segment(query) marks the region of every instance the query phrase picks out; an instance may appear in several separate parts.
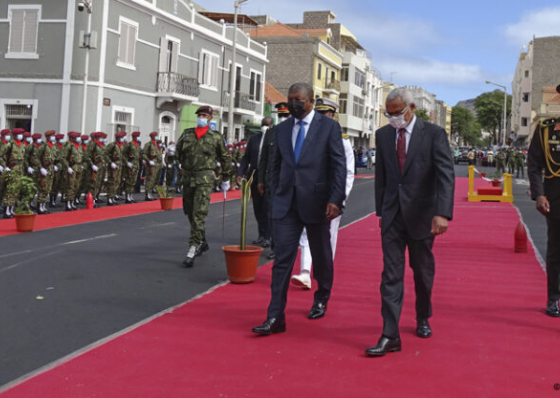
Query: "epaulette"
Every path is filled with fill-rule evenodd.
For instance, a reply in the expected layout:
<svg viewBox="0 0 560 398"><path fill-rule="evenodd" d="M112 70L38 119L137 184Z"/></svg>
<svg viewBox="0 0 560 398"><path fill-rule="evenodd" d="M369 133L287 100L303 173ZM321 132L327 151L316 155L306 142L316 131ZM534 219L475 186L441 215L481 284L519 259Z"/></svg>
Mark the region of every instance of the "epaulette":
<svg viewBox="0 0 560 398"><path fill-rule="evenodd" d="M341 134L343 139L348 139L351 137L346 133L342 132Z"/></svg>
<svg viewBox="0 0 560 398"><path fill-rule="evenodd" d="M560 119L556 119L552 118L551 119L547 119L541 122L541 124L543 127L547 127L550 126L555 125L558 123L560 123Z"/></svg>

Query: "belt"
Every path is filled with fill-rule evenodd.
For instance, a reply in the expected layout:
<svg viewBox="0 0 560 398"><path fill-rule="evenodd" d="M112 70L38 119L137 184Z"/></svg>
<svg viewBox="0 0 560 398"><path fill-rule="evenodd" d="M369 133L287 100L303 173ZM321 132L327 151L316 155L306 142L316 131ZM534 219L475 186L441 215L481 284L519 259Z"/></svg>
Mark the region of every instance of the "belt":
<svg viewBox="0 0 560 398"><path fill-rule="evenodd" d="M9 163L8 166L10 168L12 168L16 166L21 165L21 162L12 162L14 163Z"/></svg>
<svg viewBox="0 0 560 398"><path fill-rule="evenodd" d="M44 164L43 167L46 168L51 166L53 164L51 163L46 163L48 164Z"/></svg>

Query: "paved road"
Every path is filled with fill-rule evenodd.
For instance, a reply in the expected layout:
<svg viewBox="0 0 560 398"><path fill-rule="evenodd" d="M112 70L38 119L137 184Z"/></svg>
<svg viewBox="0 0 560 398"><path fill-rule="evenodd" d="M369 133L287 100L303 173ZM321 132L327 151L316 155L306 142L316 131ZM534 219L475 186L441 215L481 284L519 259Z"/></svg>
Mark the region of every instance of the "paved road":
<svg viewBox="0 0 560 398"><path fill-rule="evenodd" d="M222 203L211 205L206 234L212 249L196 260L195 267L191 269L182 268L181 263L186 251L189 228L181 210L147 214L0 238L0 321L0 386L124 329L171 307L182 303L227 280L221 245L237 243L239 212L239 200L226 203L226 234L222 239ZM537 247L543 253L546 240L544 218L534 210L534 204L525 193L528 187L524 180L517 180L514 186L515 203L528 227ZM374 179L370 177L357 178L342 220L342 226L374 212ZM457 176L467 176L467 167L461 165L455 167ZM247 231L256 232L256 225L251 214ZM249 232L250 241L257 237ZM267 262L263 254L261 264Z"/></svg>

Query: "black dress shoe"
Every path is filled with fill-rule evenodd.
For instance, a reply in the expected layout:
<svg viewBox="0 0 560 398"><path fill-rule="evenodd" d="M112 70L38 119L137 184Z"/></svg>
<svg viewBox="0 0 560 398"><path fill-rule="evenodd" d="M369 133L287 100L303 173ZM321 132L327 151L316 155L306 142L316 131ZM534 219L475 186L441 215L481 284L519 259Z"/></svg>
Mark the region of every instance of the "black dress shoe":
<svg viewBox="0 0 560 398"><path fill-rule="evenodd" d="M209 250L209 246L207 242L208 241L203 241L198 245L196 255L199 256L203 254L205 252Z"/></svg>
<svg viewBox="0 0 560 398"><path fill-rule="evenodd" d="M383 356L387 353L401 351L401 341L399 337L394 339L390 339L382 335L376 346L371 347L366 350L366 355L378 357L379 356Z"/></svg>
<svg viewBox="0 0 560 398"><path fill-rule="evenodd" d="M418 320L417 325L416 332L417 336L423 338L427 338L431 336L432 334L432 330L429 324L427 319L420 319L422 320Z"/></svg>
<svg viewBox="0 0 560 398"><path fill-rule="evenodd" d="M252 241L252 244L256 245L260 245L264 242L264 238L263 237L259 237L258 239Z"/></svg>
<svg viewBox="0 0 560 398"><path fill-rule="evenodd" d="M269 253L266 257L267 259L271 260L275 258L275 256L274 252Z"/></svg>
<svg viewBox="0 0 560 398"><path fill-rule="evenodd" d="M560 317L560 313L559 302L558 300L548 300L546 311L546 314L552 317Z"/></svg>
<svg viewBox="0 0 560 398"><path fill-rule="evenodd" d="M262 335L269 335L275 333L281 333L286 331L286 325L285 318L268 318L264 323L252 329L252 332Z"/></svg>
<svg viewBox="0 0 560 398"><path fill-rule="evenodd" d="M326 311L326 303L316 302L315 301L309 313L308 318L311 319L316 319L320 318L324 316Z"/></svg>

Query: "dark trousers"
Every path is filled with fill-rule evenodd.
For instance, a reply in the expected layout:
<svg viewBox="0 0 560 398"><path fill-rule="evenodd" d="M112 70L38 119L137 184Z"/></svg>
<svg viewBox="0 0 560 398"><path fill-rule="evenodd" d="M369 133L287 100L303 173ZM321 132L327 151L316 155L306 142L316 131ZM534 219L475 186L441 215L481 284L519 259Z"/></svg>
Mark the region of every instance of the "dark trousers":
<svg viewBox="0 0 560 398"><path fill-rule="evenodd" d="M548 300L560 300L560 245L557 243L560 242L560 220L547 217L547 250L546 259L547 281Z"/></svg>
<svg viewBox="0 0 560 398"><path fill-rule="evenodd" d="M420 240L412 239L409 235L401 215L399 212L394 220L382 237L383 260L384 264L380 289L382 301L383 335L389 338L395 338L399 336L398 326L401 313L404 293L405 249L408 248L409 256L409 262L414 274L417 319L429 319L432 314L431 296L435 269L435 263L432 251L434 236Z"/></svg>
<svg viewBox="0 0 560 398"><path fill-rule="evenodd" d="M255 217L257 221L258 227L258 236L266 239L270 239L270 235L268 217L268 207L266 195L261 196L258 191L258 183L257 179L254 179L251 185L251 193Z"/></svg>
<svg viewBox="0 0 560 398"><path fill-rule="evenodd" d="M272 269L271 300L268 309L268 318L284 318L284 313L291 274L298 251L300 237L304 227L306 228L313 262L313 276L318 284L318 289L313 296L315 300L326 304L330 296L333 280L333 262L329 227L331 223L327 220L318 224L307 224L302 221L293 201L292 205L286 216L281 219L274 219L273 225L275 244L274 252L275 258Z"/></svg>

